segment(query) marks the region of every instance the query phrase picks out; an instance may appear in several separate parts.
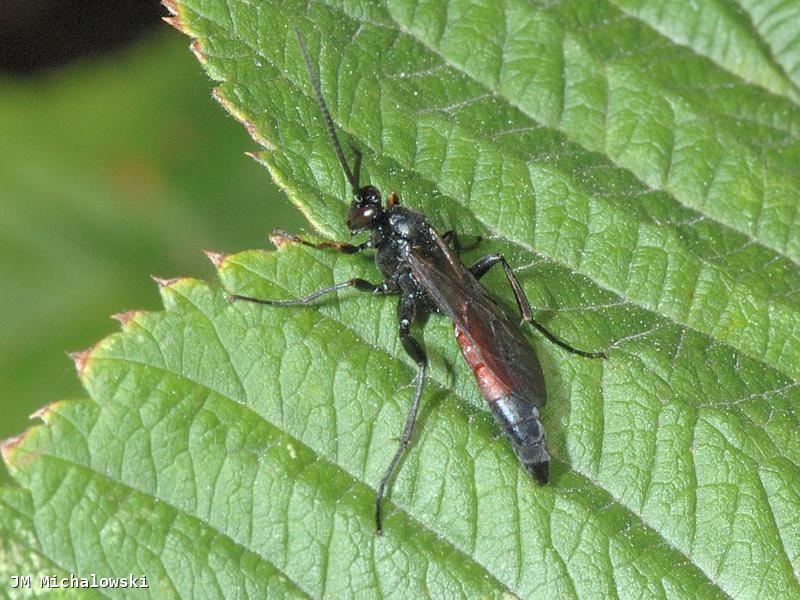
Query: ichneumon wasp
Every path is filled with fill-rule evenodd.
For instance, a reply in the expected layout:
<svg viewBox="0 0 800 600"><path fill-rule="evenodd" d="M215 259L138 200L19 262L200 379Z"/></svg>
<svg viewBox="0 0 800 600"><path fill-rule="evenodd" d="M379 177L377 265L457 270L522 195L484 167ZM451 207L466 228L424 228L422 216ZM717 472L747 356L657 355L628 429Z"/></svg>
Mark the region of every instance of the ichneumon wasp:
<svg viewBox="0 0 800 600"><path fill-rule="evenodd" d="M369 232L369 239L357 245L344 242L314 243L297 236L282 235L283 239L320 249L327 248L347 253L374 250L376 264L385 278L378 285L362 279L351 279L316 291L304 297L291 300L268 300L233 294L231 299L275 306L309 305L321 296L349 287L370 293L399 295L397 318L401 345L416 364L413 398L398 447L377 488L375 508L376 533L382 532L381 503L388 483L411 438L419 408L427 365L425 351L411 333L411 325L422 313L443 313L453 321L456 341L498 423L509 440L520 462L537 482L544 484L549 481L549 460L539 409L546 401L544 378L538 358L522 334L478 281L494 265L501 265L512 289L522 320L536 327L548 340L575 354L590 358L603 358L606 353L580 351L558 339L533 318L529 302L512 269L501 254L488 254L467 268L458 258L456 233L449 231L440 236L424 215L400 205L397 193L390 192L383 207L380 192L371 185L361 185L359 179L361 154L354 149L355 161L352 171L344 155L302 35L295 31L310 81L337 158L352 189L353 197L346 222L351 234Z"/></svg>

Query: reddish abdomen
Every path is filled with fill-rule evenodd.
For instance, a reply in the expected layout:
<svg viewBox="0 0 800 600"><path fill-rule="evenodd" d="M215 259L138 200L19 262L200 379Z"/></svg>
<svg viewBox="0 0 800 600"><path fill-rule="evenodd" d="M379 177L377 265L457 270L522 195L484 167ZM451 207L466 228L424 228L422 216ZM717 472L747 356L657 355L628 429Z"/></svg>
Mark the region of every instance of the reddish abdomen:
<svg viewBox="0 0 800 600"><path fill-rule="evenodd" d="M479 350L472 341L458 326L454 326L455 336L464 357L474 375L480 391L488 403L496 420L511 443L518 458L529 473L540 483L547 483L549 476L549 455L546 449L544 432L540 422L538 409L531 400L519 397L519 390L512 389L493 372L482 360Z"/></svg>
<svg viewBox="0 0 800 600"><path fill-rule="evenodd" d="M462 354L473 373L480 390L482 394L489 404L492 405L501 398L508 396L511 390L501 381L497 377L483 362L477 349L469 338L465 335L463 331L456 326L454 326L455 337L461 349Z"/></svg>

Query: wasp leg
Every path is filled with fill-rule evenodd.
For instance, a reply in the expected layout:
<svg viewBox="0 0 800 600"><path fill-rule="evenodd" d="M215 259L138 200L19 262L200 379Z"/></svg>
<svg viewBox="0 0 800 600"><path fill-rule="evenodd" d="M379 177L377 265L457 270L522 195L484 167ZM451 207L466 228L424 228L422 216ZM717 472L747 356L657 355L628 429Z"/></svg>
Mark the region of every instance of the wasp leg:
<svg viewBox="0 0 800 600"><path fill-rule="evenodd" d="M270 237L276 245L284 242L297 243L316 249L332 249L347 254L354 254L371 247L371 242L369 241L356 245L345 242L332 241L318 242L311 242L300 236L288 233L280 229L274 229Z"/></svg>
<svg viewBox="0 0 800 600"><path fill-rule="evenodd" d="M307 305L312 304L315 300L324 295L345 288L352 287L360 291L369 292L375 294L390 294L395 292L396 288L389 282L384 282L380 284L373 284L363 279L355 278L316 291L304 297L286 300L268 300L235 294L230 294L229 299L234 300L246 301L254 303L275 306L288 306Z"/></svg>
<svg viewBox="0 0 800 600"><path fill-rule="evenodd" d="M468 270L479 280L493 266L500 263L512 288L516 302L518 306L522 320L531 324L545 336L552 343L572 353L589 358L607 358L606 352L590 352L577 349L558 338L533 318L529 302L512 269L502 254L490 254L476 261Z"/></svg>
<svg viewBox="0 0 800 600"><path fill-rule="evenodd" d="M514 273L502 254L497 253L484 256L469 267L470 272L478 279L482 278L492 267L499 263L501 264L505 272L507 278L512 288L517 305L523 320L529 322L533 322L532 314L529 302Z"/></svg>
<svg viewBox="0 0 800 600"><path fill-rule="evenodd" d="M376 510L375 514L376 534L381 535L382 531L381 508L382 499L387 485L393 474L396 467L409 443L415 424L420 403L427 364L427 357L421 346L410 333L410 328L416 315L417 301L414 296L402 296L398 304L398 320L400 340L406 352L415 362L417 366L417 372L414 380L415 386L414 396L406 418L405 426L397 449L390 463L381 478L376 495Z"/></svg>
<svg viewBox="0 0 800 600"><path fill-rule="evenodd" d="M466 245L463 245L457 233L453 230L449 230L440 236L454 251L458 255L463 251L469 251L479 246L482 240L482 236L475 236L472 242Z"/></svg>

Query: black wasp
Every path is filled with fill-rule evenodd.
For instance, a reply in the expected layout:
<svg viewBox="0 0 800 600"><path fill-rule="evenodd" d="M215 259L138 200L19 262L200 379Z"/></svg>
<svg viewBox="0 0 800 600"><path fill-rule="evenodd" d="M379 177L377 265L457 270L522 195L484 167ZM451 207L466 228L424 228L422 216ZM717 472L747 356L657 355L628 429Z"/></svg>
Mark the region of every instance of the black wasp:
<svg viewBox="0 0 800 600"><path fill-rule="evenodd" d="M479 279L495 264L502 265L515 297L522 319L534 326L552 342L573 353L590 358L604 358L605 354L580 351L559 340L533 319L529 303L510 266L501 254L489 254L467 268L458 259L456 235L451 230L440 236L423 215L399 205L398 195L391 191L382 207L380 192L373 186L359 184L361 154L355 150L354 170L349 169L302 36L295 31L314 92L337 157L352 188L353 198L346 223L352 234L369 231L369 239L358 245L341 242L313 243L296 236L283 236L288 240L316 248L329 248L350 254L372 248L375 252L375 261L385 280L377 285L362 279L353 279L318 290L302 298L291 300L267 300L232 294L232 299L276 306L308 305L323 295L348 287L376 294L396 294L400 296L397 312L400 339L405 350L416 363L415 391L398 448L379 483L376 495L376 533L381 534L381 502L388 482L410 440L418 412L427 362L426 354L409 330L415 319L423 313L440 312L454 321L455 337L483 395L525 469L541 484L548 483L550 458L545 445L545 436L538 409L547 401L544 380L539 360L521 333L479 283Z"/></svg>

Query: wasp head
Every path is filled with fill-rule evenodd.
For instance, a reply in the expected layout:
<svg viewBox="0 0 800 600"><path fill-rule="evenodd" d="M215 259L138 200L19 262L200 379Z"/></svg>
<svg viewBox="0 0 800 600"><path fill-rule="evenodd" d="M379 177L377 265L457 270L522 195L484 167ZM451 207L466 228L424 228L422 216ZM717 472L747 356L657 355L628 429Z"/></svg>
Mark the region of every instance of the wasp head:
<svg viewBox="0 0 800 600"><path fill-rule="evenodd" d="M372 228L376 218L382 214L381 197L380 192L374 186L366 185L358 189L354 194L354 198L349 211L347 219L347 225L349 229L353 234L363 230Z"/></svg>

